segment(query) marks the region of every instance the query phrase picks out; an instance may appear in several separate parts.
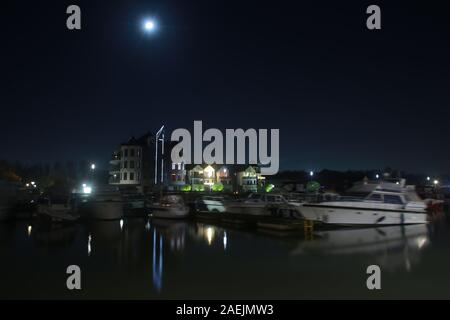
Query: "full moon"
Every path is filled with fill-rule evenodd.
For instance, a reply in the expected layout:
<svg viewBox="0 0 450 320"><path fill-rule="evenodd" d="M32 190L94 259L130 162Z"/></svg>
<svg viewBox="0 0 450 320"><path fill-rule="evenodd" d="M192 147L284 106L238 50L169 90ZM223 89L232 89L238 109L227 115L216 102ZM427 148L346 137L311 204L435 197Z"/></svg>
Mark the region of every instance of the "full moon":
<svg viewBox="0 0 450 320"><path fill-rule="evenodd" d="M155 29L155 25L154 21L149 20L144 23L144 29L148 31L153 31Z"/></svg>

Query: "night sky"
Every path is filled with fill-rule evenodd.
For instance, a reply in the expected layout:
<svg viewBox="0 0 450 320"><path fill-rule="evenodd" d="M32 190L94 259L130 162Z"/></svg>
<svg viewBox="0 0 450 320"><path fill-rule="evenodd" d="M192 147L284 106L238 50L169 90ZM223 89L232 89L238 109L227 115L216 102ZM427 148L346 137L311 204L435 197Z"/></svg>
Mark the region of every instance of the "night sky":
<svg viewBox="0 0 450 320"><path fill-rule="evenodd" d="M44 0L40 1L7 1L1 9L1 69L3 81L1 95L0 158L28 162L80 160L95 161L104 167L116 146L130 137L157 130L163 123L170 129L181 127L192 129L193 120L203 120L204 126L220 128L279 128L281 140L280 161L282 169L365 169L390 167L429 174L450 172L449 127L450 83L450 6L447 1L421 1L414 5L411 1L264 1L114 1ZM80 5L82 12L82 31L69 31L66 27L66 7L71 4ZM377 3L382 9L382 30L371 31L366 28L366 7ZM144 18L154 16L160 28L154 35L144 34L141 24Z"/></svg>

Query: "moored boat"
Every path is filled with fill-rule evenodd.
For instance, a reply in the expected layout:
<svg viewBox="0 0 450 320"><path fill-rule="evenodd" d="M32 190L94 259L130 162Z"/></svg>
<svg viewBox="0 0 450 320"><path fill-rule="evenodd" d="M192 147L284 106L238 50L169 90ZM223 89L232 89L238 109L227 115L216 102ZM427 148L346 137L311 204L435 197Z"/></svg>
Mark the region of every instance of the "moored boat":
<svg viewBox="0 0 450 320"><path fill-rule="evenodd" d="M423 224L428 222L427 205L422 201L411 197L412 190L400 185L381 184L365 198L361 200L345 200L303 204L300 209L302 216L306 219L321 222L327 224L346 225L350 226L355 225L391 225L414 224Z"/></svg>
<svg viewBox="0 0 450 320"><path fill-rule="evenodd" d="M183 199L180 195L166 195L161 198L160 203L155 203L152 207L152 218L176 219L180 219L187 218L189 214L189 207L185 203Z"/></svg>

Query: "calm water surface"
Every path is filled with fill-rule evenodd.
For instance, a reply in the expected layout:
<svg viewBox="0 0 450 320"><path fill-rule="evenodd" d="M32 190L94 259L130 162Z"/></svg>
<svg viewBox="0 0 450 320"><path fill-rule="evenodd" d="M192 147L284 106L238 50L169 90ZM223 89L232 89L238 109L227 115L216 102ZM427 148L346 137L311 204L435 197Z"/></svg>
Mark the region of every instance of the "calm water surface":
<svg viewBox="0 0 450 320"><path fill-rule="evenodd" d="M126 219L122 221L80 223L72 227L50 230L40 230L29 221L0 223L0 298L71 298L168 299L254 298L273 299L325 298L450 298L450 225L449 220L427 225L319 231L306 239L302 234L290 234L216 226L210 223L135 219ZM382 289L376 292L366 289L366 267L372 264L380 265L382 272ZM79 265L82 272L82 291L70 291L66 289L66 267L73 264Z"/></svg>

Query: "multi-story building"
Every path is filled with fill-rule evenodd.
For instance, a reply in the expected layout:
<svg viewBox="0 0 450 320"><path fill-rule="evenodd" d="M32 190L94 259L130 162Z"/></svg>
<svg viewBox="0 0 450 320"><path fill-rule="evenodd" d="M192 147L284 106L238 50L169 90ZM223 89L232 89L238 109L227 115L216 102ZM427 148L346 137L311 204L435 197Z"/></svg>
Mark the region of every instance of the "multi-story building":
<svg viewBox="0 0 450 320"><path fill-rule="evenodd" d="M155 138L149 133L137 138L131 137L127 142L123 143L119 146L118 150L114 152L110 161L110 174L109 183L114 185L125 186L133 186L137 187L142 191L144 191L154 183L154 167L155 159L154 161L155 152L154 148L155 144Z"/></svg>
<svg viewBox="0 0 450 320"><path fill-rule="evenodd" d="M259 167L250 165L214 165L186 165L186 177L185 184L190 184L192 187L202 185L204 190L207 191L212 190L212 186L217 183L223 184L223 190L228 191L257 192L265 183L265 178L261 175Z"/></svg>

